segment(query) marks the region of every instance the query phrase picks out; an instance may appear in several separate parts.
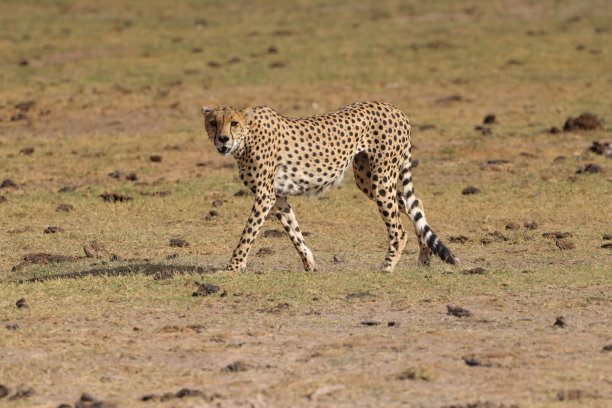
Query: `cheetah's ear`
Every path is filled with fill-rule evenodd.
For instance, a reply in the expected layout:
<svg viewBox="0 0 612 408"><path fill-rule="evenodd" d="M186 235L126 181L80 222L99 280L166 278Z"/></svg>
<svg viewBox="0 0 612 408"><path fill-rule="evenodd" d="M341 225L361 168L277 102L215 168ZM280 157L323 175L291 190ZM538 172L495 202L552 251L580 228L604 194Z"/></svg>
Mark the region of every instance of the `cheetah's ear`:
<svg viewBox="0 0 612 408"><path fill-rule="evenodd" d="M253 109L251 107L247 107L241 111L242 116L244 117L245 123L246 124L248 124L251 118L253 113Z"/></svg>
<svg viewBox="0 0 612 408"><path fill-rule="evenodd" d="M212 109L206 106L202 106L202 112L204 116L205 116L211 112L212 112Z"/></svg>

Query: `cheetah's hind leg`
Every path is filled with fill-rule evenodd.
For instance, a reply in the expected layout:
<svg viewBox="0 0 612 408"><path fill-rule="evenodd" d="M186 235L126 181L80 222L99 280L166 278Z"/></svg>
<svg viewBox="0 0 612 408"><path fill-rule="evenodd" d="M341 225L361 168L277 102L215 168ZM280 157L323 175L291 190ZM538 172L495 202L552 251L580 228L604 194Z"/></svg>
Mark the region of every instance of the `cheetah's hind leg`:
<svg viewBox="0 0 612 408"><path fill-rule="evenodd" d="M407 241L407 235L403 229L399 215L398 200L392 198L395 194L397 187L390 183L382 187L386 190L381 194L377 182L373 182L369 158L365 152L361 152L354 157L353 164L354 175L357 186L367 197L377 203L381 216L388 227L389 237L390 241L388 254L383 263L381 270L385 272L391 272L397 263ZM388 195L387 190L393 193ZM381 180L378 176L376 180Z"/></svg>

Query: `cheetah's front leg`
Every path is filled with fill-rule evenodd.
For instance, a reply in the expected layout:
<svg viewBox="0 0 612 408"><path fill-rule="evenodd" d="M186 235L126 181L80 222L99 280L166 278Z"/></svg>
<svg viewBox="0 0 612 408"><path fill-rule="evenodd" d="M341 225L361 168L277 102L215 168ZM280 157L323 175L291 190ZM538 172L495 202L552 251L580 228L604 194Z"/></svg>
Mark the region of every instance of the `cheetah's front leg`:
<svg viewBox="0 0 612 408"><path fill-rule="evenodd" d="M277 197L277 200L274 206L274 210L276 211L276 217L278 218L299 254L301 258L306 271L315 271L316 268L313 256L311 252L305 244L304 240L295 216L291 207L285 197Z"/></svg>
<svg viewBox="0 0 612 408"><path fill-rule="evenodd" d="M240 239L238 245L234 251L229 264L225 269L227 271L236 271L246 267L246 260L252 244L262 227L267 215L275 203L276 199L273 193L268 191L264 192L256 192L255 202Z"/></svg>

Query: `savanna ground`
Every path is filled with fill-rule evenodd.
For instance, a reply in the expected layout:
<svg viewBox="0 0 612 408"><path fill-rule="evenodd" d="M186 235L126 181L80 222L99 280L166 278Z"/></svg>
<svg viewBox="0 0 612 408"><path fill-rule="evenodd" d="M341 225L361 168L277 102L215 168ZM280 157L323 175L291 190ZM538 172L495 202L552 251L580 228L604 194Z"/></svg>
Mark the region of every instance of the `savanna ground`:
<svg viewBox="0 0 612 408"><path fill-rule="evenodd" d="M125 2L124 1L0 1L0 181L9 180L0 190L0 382L9 391L0 404L9 407L74 405L84 391L109 406L369 406L606 407L612 405L612 353L603 349L612 342L612 254L603 235L612 234L612 160L587 151L593 140L612 141L608 121L612 116L612 4L608 1L295 1ZM374 204L356 189L350 173L341 187L319 198L296 198L291 201L321 271L306 274L288 238L259 235L244 273L214 272L228 261L250 209L252 196L233 196L242 188L231 158L220 157L202 132L200 105L268 105L291 117L330 111L356 100L388 100L412 118L416 193L424 202L428 220L463 262L456 268L435 260L430 267L417 267L417 243L413 237L393 274L376 273L386 251L385 230ZM549 129L587 110L605 120L600 130L550 133ZM67 256L66 262L24 262L25 255L41 253ZM96 241L106 247L100 258L86 258L82 247ZM218 293L195 297L196 281L220 286ZM107 192L131 196L131 201L110 203L99 197ZM471 311L470 318L447 315L447 304ZM184 388L193 390L185 399L158 397ZM474 130L491 113L497 116L489 131ZM603 168L599 173L575 174L590 162ZM189 241L189 247L170 247L172 237ZM542 236L548 232L571 233L563 239ZM263 230L281 229L275 220L268 220ZM478 187L478 194L461 195L468 185ZM59 204L73 205L74 211L56 211ZM43 233L49 227L60 227L59 233ZM22 297L29 307L16 307ZM565 325L553 324L562 315Z"/></svg>

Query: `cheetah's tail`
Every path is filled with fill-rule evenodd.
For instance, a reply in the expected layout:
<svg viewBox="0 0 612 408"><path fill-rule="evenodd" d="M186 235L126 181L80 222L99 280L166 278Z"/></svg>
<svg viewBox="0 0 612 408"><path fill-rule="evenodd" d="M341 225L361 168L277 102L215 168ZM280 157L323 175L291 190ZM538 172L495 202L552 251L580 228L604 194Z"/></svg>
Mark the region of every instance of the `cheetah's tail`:
<svg viewBox="0 0 612 408"><path fill-rule="evenodd" d="M411 164L411 159L410 157L403 163L400 174L400 179L402 183L401 189L403 189L403 193L398 193L400 209L408 215L422 244L425 244L431 251L445 262L455 265L459 263L459 259L453 254L447 246L443 244L428 224L425 218L424 211L422 204L415 196L412 183Z"/></svg>

